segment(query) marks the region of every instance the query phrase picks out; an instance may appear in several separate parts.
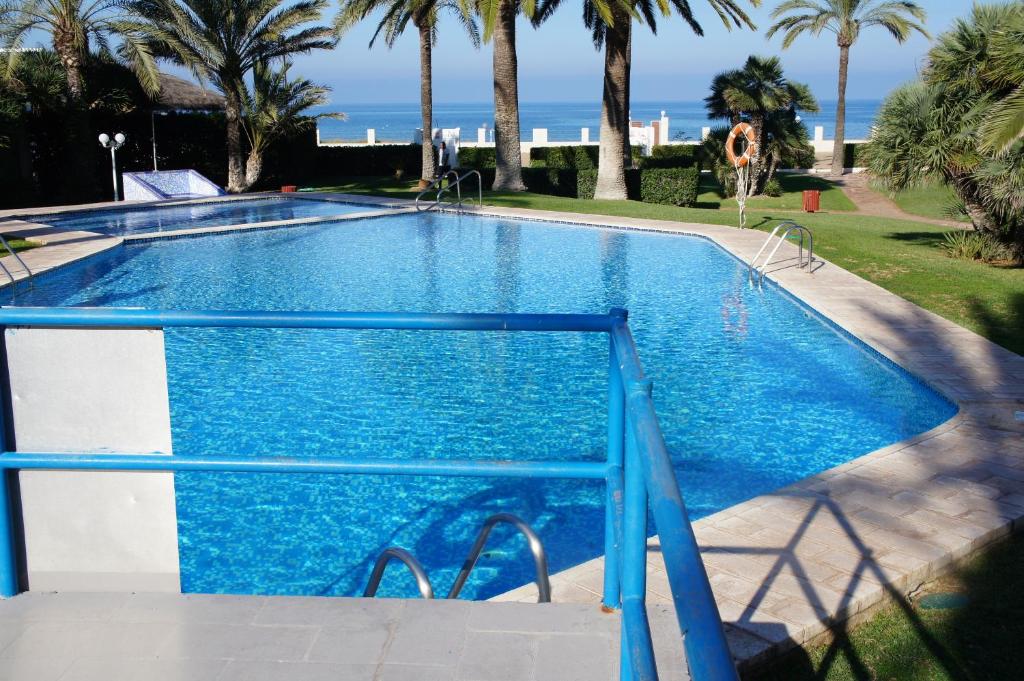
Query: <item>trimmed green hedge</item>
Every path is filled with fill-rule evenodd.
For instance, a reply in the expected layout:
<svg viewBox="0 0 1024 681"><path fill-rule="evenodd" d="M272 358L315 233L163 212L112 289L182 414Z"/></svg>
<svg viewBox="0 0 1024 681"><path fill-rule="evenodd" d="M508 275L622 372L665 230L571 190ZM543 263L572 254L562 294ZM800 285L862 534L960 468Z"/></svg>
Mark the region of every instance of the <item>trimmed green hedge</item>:
<svg viewBox="0 0 1024 681"><path fill-rule="evenodd" d="M296 182L307 183L322 177L351 176L393 176L398 170L410 177L419 175L422 163L422 146L417 144L374 144L376 145L308 147L295 154L284 165L290 168Z"/></svg>
<svg viewBox="0 0 1024 681"><path fill-rule="evenodd" d="M581 170L597 169L599 153L599 145L588 145L560 146L550 147L532 147L530 153L531 167L567 168Z"/></svg>
<svg viewBox="0 0 1024 681"><path fill-rule="evenodd" d="M703 145L660 145L653 148L651 156L641 160L639 164L641 168L687 168L701 164Z"/></svg>
<svg viewBox="0 0 1024 681"><path fill-rule="evenodd" d="M699 191L700 169L696 165L688 168L665 168L631 169L626 170L627 197L632 200L678 206L691 206L696 204ZM592 199L596 190L597 170L578 171L576 198Z"/></svg>
<svg viewBox="0 0 1024 681"><path fill-rule="evenodd" d="M494 147L461 147L458 152L458 157L460 168L472 168L479 169L496 167L496 153Z"/></svg>

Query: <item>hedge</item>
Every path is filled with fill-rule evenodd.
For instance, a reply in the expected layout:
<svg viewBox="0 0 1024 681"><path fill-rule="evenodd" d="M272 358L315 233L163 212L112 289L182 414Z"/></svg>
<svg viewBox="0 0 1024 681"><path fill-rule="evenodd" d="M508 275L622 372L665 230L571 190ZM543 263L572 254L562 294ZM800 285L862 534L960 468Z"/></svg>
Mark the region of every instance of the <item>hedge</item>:
<svg viewBox="0 0 1024 681"><path fill-rule="evenodd" d="M702 164L702 150L703 144L695 145L660 145L653 148L651 156L643 159L639 165L643 168L687 168Z"/></svg>
<svg viewBox="0 0 1024 681"><path fill-rule="evenodd" d="M303 140L293 145L291 150L281 149L281 166L291 179L291 183L311 183L326 177L349 176L393 176L399 171L408 177L419 176L422 164L422 146L417 144L385 144L317 147L314 143L307 145Z"/></svg>
<svg viewBox="0 0 1024 681"><path fill-rule="evenodd" d="M689 168L666 168L626 169L627 198L645 202L681 206L691 206L696 204L699 191L700 170L696 165ZM596 190L597 170L578 171L576 198L592 199Z"/></svg>
<svg viewBox="0 0 1024 681"><path fill-rule="evenodd" d="M461 147L458 152L459 167L480 169L485 168L496 168L496 153L494 147Z"/></svg>
<svg viewBox="0 0 1024 681"><path fill-rule="evenodd" d="M580 170L589 170L597 168L599 155L599 145L588 145L557 146L549 147L531 147L530 154L531 167L569 168Z"/></svg>

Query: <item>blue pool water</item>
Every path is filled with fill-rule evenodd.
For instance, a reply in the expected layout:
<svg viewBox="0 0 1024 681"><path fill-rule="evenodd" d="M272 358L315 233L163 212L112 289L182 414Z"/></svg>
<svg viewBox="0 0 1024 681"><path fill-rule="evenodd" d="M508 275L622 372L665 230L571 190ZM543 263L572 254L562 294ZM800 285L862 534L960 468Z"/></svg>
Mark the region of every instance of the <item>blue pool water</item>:
<svg viewBox="0 0 1024 681"><path fill-rule="evenodd" d="M645 369L655 382L655 403L692 517L703 516L933 427L954 415L953 405L772 288L757 292L747 285L745 267L708 241L691 237L468 216L420 214L127 246L39 279L35 289L18 295L18 305L86 305L189 309L285 309L546 312L599 312L627 306ZM165 333L175 454L217 453L400 457L599 460L605 455L606 337L578 334L180 329ZM423 560L439 592L447 591L484 517L499 510L519 514L535 527L547 545L554 571L602 554L603 487L591 482L201 474L176 475L183 587L190 591L352 595L361 592L376 554L387 545L405 546ZM467 597L490 597L532 579L522 541L501 528L465 591ZM386 580L382 594L414 595L406 574Z"/></svg>
<svg viewBox="0 0 1024 681"><path fill-rule="evenodd" d="M68 230L82 230L114 235L123 235L296 219L340 215L374 210L373 206L359 205L308 199L282 198L261 199L212 202L152 208L134 208L80 212L28 218Z"/></svg>

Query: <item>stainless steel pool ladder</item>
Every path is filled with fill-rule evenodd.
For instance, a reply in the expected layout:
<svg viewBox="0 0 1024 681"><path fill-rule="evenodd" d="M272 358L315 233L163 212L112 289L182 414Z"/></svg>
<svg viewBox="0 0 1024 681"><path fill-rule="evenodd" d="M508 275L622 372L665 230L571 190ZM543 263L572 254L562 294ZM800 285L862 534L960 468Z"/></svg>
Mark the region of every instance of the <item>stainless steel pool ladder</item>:
<svg viewBox="0 0 1024 681"><path fill-rule="evenodd" d="M812 274L814 261L813 250L813 235L809 229L791 221L784 221L774 228L760 249L748 264L748 275L751 282L756 279L758 284L762 284L768 266L783 243L787 241L791 235L795 233L799 235L799 244L798 267L802 269L806 266L808 274ZM758 261L771 243L775 235L779 235L779 240L762 263L758 264ZM807 258L805 264L804 255L805 236L807 241Z"/></svg>
<svg viewBox="0 0 1024 681"><path fill-rule="evenodd" d="M33 284L33 273L21 257L9 244L4 236L0 233L0 242L5 250L16 259L18 263L27 275L24 279L29 282L30 286ZM10 280L13 289L18 283L8 268L0 260L0 267Z"/></svg>
<svg viewBox="0 0 1024 681"><path fill-rule="evenodd" d="M458 196L456 204L460 209L463 204L463 198L461 190L462 181L475 174L478 182L478 206L482 206L482 175L476 170L471 170L460 176L452 169L435 180L417 195L415 202L416 211L436 209L440 208L444 194L455 187ZM434 202L422 208L419 201L427 194L433 191L437 189ZM449 181L448 186L442 187L442 182L450 175L455 176L454 181Z"/></svg>
<svg viewBox="0 0 1024 681"><path fill-rule="evenodd" d="M550 580L546 552L539 537L527 523L517 516L507 513L498 513L487 518L482 527L469 553L446 598L457 599L460 593L481 555L491 532L497 524L506 523L516 528L527 540L530 551L534 561L539 603L548 603L551 599ZM396 547L389 547L382 552L376 561L364 593L364 597L374 597L378 589L386 567L393 559L402 562L412 573L416 580L421 597L427 599L434 598L433 588L422 566L416 558L406 550Z"/></svg>

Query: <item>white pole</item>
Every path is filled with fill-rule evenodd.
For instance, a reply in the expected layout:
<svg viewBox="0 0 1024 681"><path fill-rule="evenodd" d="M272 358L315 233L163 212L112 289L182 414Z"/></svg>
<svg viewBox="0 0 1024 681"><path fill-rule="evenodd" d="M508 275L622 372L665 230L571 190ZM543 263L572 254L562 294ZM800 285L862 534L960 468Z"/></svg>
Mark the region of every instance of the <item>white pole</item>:
<svg viewBox="0 0 1024 681"><path fill-rule="evenodd" d="M119 200L118 187L116 163L116 147L111 146L112 168L113 187L114 199L115 202Z"/></svg>
<svg viewBox="0 0 1024 681"><path fill-rule="evenodd" d="M157 163L157 145L155 135L155 111L151 111L151 132L152 140L153 162L153 169L155 173L158 170Z"/></svg>

